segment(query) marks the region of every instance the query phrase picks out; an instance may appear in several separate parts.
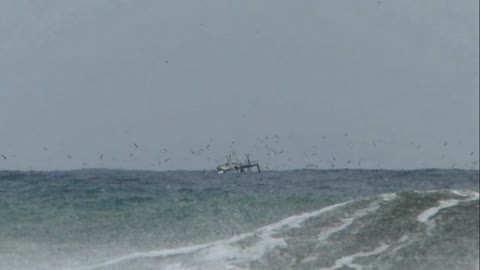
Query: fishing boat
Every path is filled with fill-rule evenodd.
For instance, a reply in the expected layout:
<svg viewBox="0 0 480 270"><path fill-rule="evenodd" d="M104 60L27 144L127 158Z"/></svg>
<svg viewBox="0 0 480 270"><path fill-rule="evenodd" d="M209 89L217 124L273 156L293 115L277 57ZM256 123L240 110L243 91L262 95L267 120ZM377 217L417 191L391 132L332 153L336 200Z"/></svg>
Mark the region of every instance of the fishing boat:
<svg viewBox="0 0 480 270"><path fill-rule="evenodd" d="M255 167L257 168L257 172L261 172L260 168L259 163L258 161L250 161L249 155L246 155L247 159L246 163L232 162L232 158L230 154L229 156L228 154L226 163L217 167L217 173L221 174L225 172L231 171L235 171L244 172L246 168L249 171L251 171L251 168Z"/></svg>

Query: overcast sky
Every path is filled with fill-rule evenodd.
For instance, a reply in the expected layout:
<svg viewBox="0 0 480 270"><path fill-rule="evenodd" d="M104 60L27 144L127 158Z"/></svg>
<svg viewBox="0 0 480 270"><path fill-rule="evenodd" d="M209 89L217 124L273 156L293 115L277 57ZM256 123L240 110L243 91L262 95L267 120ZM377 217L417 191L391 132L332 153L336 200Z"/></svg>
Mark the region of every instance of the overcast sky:
<svg viewBox="0 0 480 270"><path fill-rule="evenodd" d="M405 169L430 167L447 168L478 168L479 126L479 0L409 0L291 1L279 0L209 1L44 0L40 1L0 0L0 155L0 169L45 170L97 167L133 169L214 169L231 150L242 159L246 152L270 169L315 168L382 168Z"/></svg>

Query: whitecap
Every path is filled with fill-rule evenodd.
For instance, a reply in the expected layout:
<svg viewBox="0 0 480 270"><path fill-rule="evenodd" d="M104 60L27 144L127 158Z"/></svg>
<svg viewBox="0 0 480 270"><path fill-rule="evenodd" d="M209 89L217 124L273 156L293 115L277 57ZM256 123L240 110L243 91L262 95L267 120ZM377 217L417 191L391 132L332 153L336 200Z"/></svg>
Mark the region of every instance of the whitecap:
<svg viewBox="0 0 480 270"><path fill-rule="evenodd" d="M363 269L361 265L355 264L353 262L356 258L365 257L366 257L379 254L383 252L388 249L389 245L384 244L378 247L373 250L366 252L360 252L347 256L345 256L335 261L335 263L332 267L328 268L321 268L318 270L332 270L342 268L345 266L358 270L359 270Z"/></svg>
<svg viewBox="0 0 480 270"><path fill-rule="evenodd" d="M331 227L321 231L317 238L318 241L322 241L326 240L332 235L336 233L344 230L353 224L354 220L375 212L379 209L379 205L376 201L371 203L368 207L358 210L357 211L353 213L352 217L339 219L341 220L340 225L334 226L336 227Z"/></svg>
<svg viewBox="0 0 480 270"><path fill-rule="evenodd" d="M452 207L456 205L461 201L459 200L454 199L450 200L444 200L440 201L438 206L432 207L424 211L420 214L417 217L417 221L428 225L429 220L441 210L445 208L447 208Z"/></svg>
<svg viewBox="0 0 480 270"><path fill-rule="evenodd" d="M233 264L244 262L251 261L261 257L268 251L276 247L286 245L285 240L279 237L274 237L274 235L284 229L288 229L300 227L306 220L320 215L346 205L354 201L345 202L325 207L315 211L304 213L299 215L291 216L276 223L271 224L258 229L252 232L242 234L223 240L219 240L203 244L173 249L157 250L142 252L137 252L111 259L99 264L77 268L75 270L91 270L98 269L130 261L144 258L165 257L179 255L194 255L196 252L201 258L202 263L228 266L232 269L243 269ZM251 237L260 238L255 244L246 248L231 244ZM170 269L188 269L181 265L173 264Z"/></svg>

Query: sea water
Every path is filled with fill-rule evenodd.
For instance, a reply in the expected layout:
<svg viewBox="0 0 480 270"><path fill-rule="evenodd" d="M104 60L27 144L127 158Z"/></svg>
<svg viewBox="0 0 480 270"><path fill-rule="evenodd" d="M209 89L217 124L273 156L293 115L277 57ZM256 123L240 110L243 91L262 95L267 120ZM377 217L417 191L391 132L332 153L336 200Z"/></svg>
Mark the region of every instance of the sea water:
<svg viewBox="0 0 480 270"><path fill-rule="evenodd" d="M134 269L400 269L479 269L479 172L464 170L431 170L408 171L364 170L303 170L250 173L226 173L220 175L213 171L174 171L164 172L105 170L88 170L45 172L0 171L0 269L10 270L25 269L55 270Z"/></svg>

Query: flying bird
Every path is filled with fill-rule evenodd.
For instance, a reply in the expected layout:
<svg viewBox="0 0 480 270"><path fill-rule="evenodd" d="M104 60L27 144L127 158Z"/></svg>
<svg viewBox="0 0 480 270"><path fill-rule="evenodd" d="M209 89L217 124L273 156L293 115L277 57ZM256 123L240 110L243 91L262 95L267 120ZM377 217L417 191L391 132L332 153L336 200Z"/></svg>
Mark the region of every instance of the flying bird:
<svg viewBox="0 0 480 270"><path fill-rule="evenodd" d="M1 157L5 160L7 160L7 157L6 156L2 154Z"/></svg>

